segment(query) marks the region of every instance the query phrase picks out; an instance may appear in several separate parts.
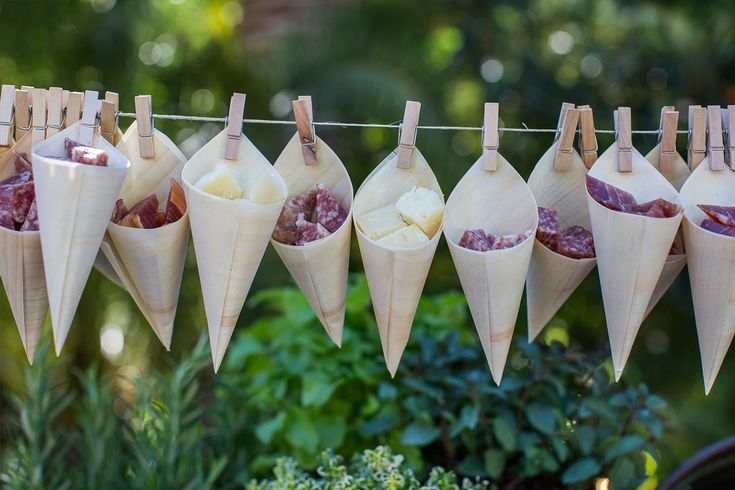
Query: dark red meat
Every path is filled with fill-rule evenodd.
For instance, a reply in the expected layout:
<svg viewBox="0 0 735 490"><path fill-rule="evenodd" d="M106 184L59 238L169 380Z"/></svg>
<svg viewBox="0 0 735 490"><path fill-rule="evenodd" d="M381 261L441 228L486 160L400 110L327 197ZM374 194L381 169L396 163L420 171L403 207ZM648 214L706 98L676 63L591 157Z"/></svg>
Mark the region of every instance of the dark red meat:
<svg viewBox="0 0 735 490"><path fill-rule="evenodd" d="M150 229L158 227L158 208L159 202L156 195L152 194L136 205L129 212L118 224L129 227Z"/></svg>
<svg viewBox="0 0 735 490"><path fill-rule="evenodd" d="M180 219L186 211L187 207L183 190L179 184L172 178L170 185L171 185L165 212L164 224L174 223Z"/></svg>
<svg viewBox="0 0 735 490"><path fill-rule="evenodd" d="M299 218L300 213L304 215L304 220L313 222L313 217L316 206L316 198L317 192L315 188L302 194L293 197L286 202L280 214L275 228L272 235L273 239L281 243L292 245L296 243L297 238L296 222Z"/></svg>
<svg viewBox="0 0 735 490"><path fill-rule="evenodd" d="M25 218L25 220L20 229L20 231L39 231L38 214L37 205L37 201L34 199L31 205Z"/></svg>
<svg viewBox="0 0 735 490"><path fill-rule="evenodd" d="M476 229L472 230L465 230L465 231L459 241L459 246L469 249L482 252L492 250L492 246L493 244L491 240L482 229Z"/></svg>
<svg viewBox="0 0 735 490"><path fill-rule="evenodd" d="M732 237L735 237L735 227L727 226L709 219L704 219L700 226L706 230L719 234Z"/></svg>
<svg viewBox="0 0 735 490"><path fill-rule="evenodd" d="M536 238L544 245L551 250L555 250L560 236L559 213L554 209L540 207L538 208L539 218L539 223L536 235Z"/></svg>
<svg viewBox="0 0 735 490"><path fill-rule="evenodd" d="M318 184L316 188L316 203L315 207L316 217L316 221L331 233L335 233L346 219L349 211L341 204L332 191L322 184Z"/></svg>
<svg viewBox="0 0 735 490"><path fill-rule="evenodd" d="M610 209L617 211L625 211L631 206L637 204L633 195L617 187L604 182L588 175L586 177L588 193L600 204Z"/></svg>
<svg viewBox="0 0 735 490"><path fill-rule="evenodd" d="M712 205L699 204L698 207L707 214L710 219L718 223L728 226L735 226L735 206L728 207Z"/></svg>
<svg viewBox="0 0 735 490"><path fill-rule="evenodd" d="M297 219L296 223L296 233L297 237L295 245L301 245L318 240L330 235L329 231L317 222L310 222L305 219L303 214L300 214Z"/></svg>

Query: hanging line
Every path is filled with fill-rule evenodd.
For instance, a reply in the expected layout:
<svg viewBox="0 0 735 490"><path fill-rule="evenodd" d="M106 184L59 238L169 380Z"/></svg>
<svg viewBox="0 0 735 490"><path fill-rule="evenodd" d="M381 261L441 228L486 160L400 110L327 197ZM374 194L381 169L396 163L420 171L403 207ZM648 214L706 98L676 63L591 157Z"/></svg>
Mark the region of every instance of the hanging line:
<svg viewBox="0 0 735 490"><path fill-rule="evenodd" d="M400 122L386 124L374 123L354 123L326 121L322 122L313 121L313 126L323 126L373 128L400 129ZM226 123L227 117L217 117L164 114L152 114L153 119L181 121L215 122ZM482 127L418 125L416 129L448 131L482 131ZM528 133L557 133L559 129L543 128L530 128L525 126L521 128L511 128L507 127L497 129L501 132ZM289 120L249 119L243 119L243 122L248 124L295 125L295 121ZM632 130L633 134L659 135L660 130ZM117 117L136 118L136 113L116 112ZM615 130L595 129L596 134L615 134ZM688 134L689 130L678 130L676 134Z"/></svg>

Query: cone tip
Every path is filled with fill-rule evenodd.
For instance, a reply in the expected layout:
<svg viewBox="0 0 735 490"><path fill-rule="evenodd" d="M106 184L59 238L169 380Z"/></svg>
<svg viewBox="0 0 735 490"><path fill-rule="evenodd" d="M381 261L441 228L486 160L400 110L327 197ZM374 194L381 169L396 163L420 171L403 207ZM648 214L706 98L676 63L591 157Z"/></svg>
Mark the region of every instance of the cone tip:
<svg viewBox="0 0 735 490"><path fill-rule="evenodd" d="M619 381L622 376L622 374L623 370L621 369L617 369L617 368L613 371L615 371L615 382L619 382Z"/></svg>
<svg viewBox="0 0 735 490"><path fill-rule="evenodd" d="M493 380L496 384L498 387L502 383L503 372L502 368L498 374L494 373L496 372L491 368L491 373Z"/></svg>
<svg viewBox="0 0 735 490"><path fill-rule="evenodd" d="M714 385L716 378L716 373L714 376L710 375L711 376L706 376L704 380L704 388L705 396L709 395Z"/></svg>

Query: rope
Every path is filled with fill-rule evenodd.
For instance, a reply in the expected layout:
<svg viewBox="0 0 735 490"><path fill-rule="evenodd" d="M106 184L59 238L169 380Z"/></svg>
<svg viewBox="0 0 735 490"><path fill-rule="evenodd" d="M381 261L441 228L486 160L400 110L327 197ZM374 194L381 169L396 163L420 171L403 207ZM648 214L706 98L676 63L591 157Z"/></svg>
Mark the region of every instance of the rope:
<svg viewBox="0 0 735 490"><path fill-rule="evenodd" d="M314 121L313 126L332 126L346 128L350 127L400 129L400 122L386 124L376 123L357 123L326 121L319 122ZM152 114L153 119L181 121L216 122L226 124L227 117L217 117L165 114ZM463 126L448 126L418 125L416 129L447 131L482 131L483 127ZM530 128L525 126L521 128L515 128L503 127L499 128L499 132L527 133L557 133L558 129L542 128ZM295 120L243 119L243 122L248 124L295 125ZM658 135L660 130L632 130L632 134ZM135 113L123 112L118 112L116 116L128 118L136 118ZM615 130L595 129L596 134L615 134ZM688 134L689 130L678 130L676 134Z"/></svg>

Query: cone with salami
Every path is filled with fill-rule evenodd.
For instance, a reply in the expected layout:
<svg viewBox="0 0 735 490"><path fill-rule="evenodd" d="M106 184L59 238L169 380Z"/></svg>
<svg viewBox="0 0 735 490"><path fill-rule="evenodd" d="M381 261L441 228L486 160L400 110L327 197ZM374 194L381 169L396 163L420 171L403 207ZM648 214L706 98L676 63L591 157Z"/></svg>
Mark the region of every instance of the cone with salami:
<svg viewBox="0 0 735 490"><path fill-rule="evenodd" d="M341 346L344 320L351 234L353 189L348 173L339 158L326 143L315 134L311 120L311 101L309 97L301 97L293 103L298 131L289 142L275 162L274 167L282 177L288 189L288 198L281 212L271 239L272 244L311 306L331 339L337 346Z"/></svg>
<svg viewBox="0 0 735 490"><path fill-rule="evenodd" d="M420 108L419 102L408 101L406 105L399 145L367 178L358 190L353 205L356 233L375 314L386 364L391 376L395 376L404 350L407 344L416 310L443 227L444 202L441 190L434 174L423 156L414 144Z"/></svg>
<svg viewBox="0 0 735 490"><path fill-rule="evenodd" d="M668 255L673 243L682 218L676 189L631 145L630 108L622 107L615 114L617 134L616 140L600 157L590 170L587 177L587 196L608 331L616 380L620 378Z"/></svg>
<svg viewBox="0 0 735 490"><path fill-rule="evenodd" d="M535 199L525 182L512 166L498 152L498 104L485 104L483 156L477 160L457 185L447 201L444 233L494 380L500 384L510 346L533 248L533 240L538 224L538 213Z"/></svg>
<svg viewBox="0 0 735 490"><path fill-rule="evenodd" d="M685 215L683 225L689 272L704 382L705 394L710 392L735 334L735 192L735 173L725 165L722 146L712 141L707 156L694 170L681 189L680 196ZM720 108L711 106L708 110L708 118L710 138L715 139L722 134L718 126Z"/></svg>
<svg viewBox="0 0 735 490"><path fill-rule="evenodd" d="M539 160L529 178L528 185L539 207L539 223L526 282L527 294L528 334L529 341L534 340L563 304L595 266L594 242L591 238L589 213L586 202L585 179L588 170L579 154L572 147L580 112L571 104L564 104L561 111L558 138Z"/></svg>
<svg viewBox="0 0 735 490"><path fill-rule="evenodd" d="M197 152L185 165L182 174L188 207L191 230L200 277L215 372L219 369L254 277L271 236L286 198L287 188L281 177L267 160L242 132L245 95L235 93L231 99L228 126Z"/></svg>

